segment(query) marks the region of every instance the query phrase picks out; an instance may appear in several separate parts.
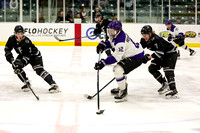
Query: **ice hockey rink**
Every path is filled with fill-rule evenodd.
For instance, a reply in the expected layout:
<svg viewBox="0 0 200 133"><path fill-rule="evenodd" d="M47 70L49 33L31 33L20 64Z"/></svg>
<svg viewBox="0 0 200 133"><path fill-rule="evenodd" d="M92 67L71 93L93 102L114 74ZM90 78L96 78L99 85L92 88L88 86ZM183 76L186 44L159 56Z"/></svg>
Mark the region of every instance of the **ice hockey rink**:
<svg viewBox="0 0 200 133"><path fill-rule="evenodd" d="M178 60L175 71L177 88L179 92L179 99L167 99L162 95L158 95L157 91L160 86L148 71L148 66L150 62L139 67L128 75L128 102L115 103L113 97L110 93L111 89L117 86L117 83L114 81L100 93L100 108L105 110L104 114L100 115L96 115L97 107L97 102L96 97L91 100L84 99L84 94L94 95L97 90L97 72L93 68L95 63L98 59L95 47L75 47L71 46L67 47L62 46L56 47L38 47L42 54L44 63L45 70L52 74L62 93L52 94L48 92L49 86L44 80L35 73L29 65L24 69L31 82L33 91L39 96L40 100L38 102L31 92L22 92L21 87L23 85L14 73L11 66L6 60L4 56L3 45L0 48L0 98L0 133L199 133L200 131L200 49L196 48L197 54L191 58L188 52L181 49L181 60ZM100 89L113 78L112 66L107 66L100 71ZM103 53L102 58L107 57Z"/></svg>

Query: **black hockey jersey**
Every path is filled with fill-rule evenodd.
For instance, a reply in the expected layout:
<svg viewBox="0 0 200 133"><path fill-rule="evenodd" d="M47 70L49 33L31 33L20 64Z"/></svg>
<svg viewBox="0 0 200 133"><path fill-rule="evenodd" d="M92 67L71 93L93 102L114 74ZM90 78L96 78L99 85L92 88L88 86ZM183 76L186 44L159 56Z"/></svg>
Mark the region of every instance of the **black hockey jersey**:
<svg viewBox="0 0 200 133"><path fill-rule="evenodd" d="M107 28L108 24L112 21L108 19L103 19L103 20L101 24L97 23L99 24L96 24L96 29L94 31L94 35L101 34L99 33L104 32L105 39L108 40L109 36L108 38L107 32Z"/></svg>
<svg viewBox="0 0 200 133"><path fill-rule="evenodd" d="M152 35L147 43L144 39L145 38L141 38L141 41L140 42L143 48L147 48L152 51L155 51L152 55L153 58L162 58L165 54L169 53L173 53L177 51L176 50L177 47L172 44L171 43L167 41L155 34L152 34Z"/></svg>
<svg viewBox="0 0 200 133"><path fill-rule="evenodd" d="M22 61L24 64L28 64L29 60L32 58L37 58L41 57L41 53L40 52L37 48L37 47L34 46L29 38L25 36L23 36L23 38L19 43L17 40L15 35L11 35L13 36L10 36L8 40L4 49L5 53L5 56L9 54L13 55L12 54L11 50L12 51L13 49L13 47L16 52L17 53L22 57Z"/></svg>

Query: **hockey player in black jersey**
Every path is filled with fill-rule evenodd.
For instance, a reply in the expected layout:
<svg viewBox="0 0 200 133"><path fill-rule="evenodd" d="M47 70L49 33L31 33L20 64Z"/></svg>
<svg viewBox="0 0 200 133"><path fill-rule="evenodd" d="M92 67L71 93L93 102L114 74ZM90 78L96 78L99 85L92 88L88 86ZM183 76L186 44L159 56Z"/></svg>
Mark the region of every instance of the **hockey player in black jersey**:
<svg viewBox="0 0 200 133"><path fill-rule="evenodd" d="M150 25L146 25L141 29L141 33L143 37L140 42L143 48L146 48L152 51L154 51L155 52L151 55L146 54L144 59L144 63L148 62L147 61L152 59L151 63L148 69L149 69L149 71L154 77L162 86L158 91L160 95L161 94L167 93L165 96L168 98L176 98L178 97L178 93L176 87L175 80L175 76L174 71L177 59L177 54L176 49L177 47L155 34L155 33ZM162 75L159 71L162 67L165 74L164 78ZM167 80L167 82L165 78L166 76Z"/></svg>
<svg viewBox="0 0 200 133"><path fill-rule="evenodd" d="M108 24L112 21L108 19L104 19L103 15L101 14L100 14L96 16L96 19L98 23L96 25L96 29L94 31L94 35L102 34L100 33L103 32L104 34L105 41L101 41L98 45L97 47L101 47L102 45L103 43L103 45L108 42L109 37L107 31ZM111 54L111 50L110 49L106 49L105 52L109 57Z"/></svg>
<svg viewBox="0 0 200 133"><path fill-rule="evenodd" d="M35 72L45 80L51 87L49 90L50 93L54 93L59 92L59 90L58 86L55 82L52 77L43 67L43 63L42 56L39 50L34 45L28 37L24 36L24 30L22 26L21 25L17 25L14 29L14 35L11 35L8 40L5 47L4 52L5 50L5 54L6 60L10 63L15 65L12 65L13 68L15 73L16 73L22 82L25 82L22 80L24 79L26 80L28 85L30 85L30 83L29 81L23 68L29 64L31 65ZM14 49L18 55L15 61L12 53L13 47ZM29 89L27 85L26 84L20 88L24 91L29 91ZM23 77L23 79L21 78L19 74L20 72Z"/></svg>

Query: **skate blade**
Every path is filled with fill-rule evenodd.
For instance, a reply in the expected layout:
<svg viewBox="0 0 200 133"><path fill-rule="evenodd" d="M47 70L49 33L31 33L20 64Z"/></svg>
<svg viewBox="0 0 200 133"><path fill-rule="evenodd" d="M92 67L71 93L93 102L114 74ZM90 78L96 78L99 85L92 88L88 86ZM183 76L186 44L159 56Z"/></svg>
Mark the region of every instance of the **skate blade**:
<svg viewBox="0 0 200 133"><path fill-rule="evenodd" d="M162 95L170 91L170 89L165 89L165 90L161 92L157 92L160 94L158 95Z"/></svg>
<svg viewBox="0 0 200 133"><path fill-rule="evenodd" d="M115 96L119 93L111 93L112 96Z"/></svg>
<svg viewBox="0 0 200 133"><path fill-rule="evenodd" d="M59 90L50 90L49 92L52 94L62 92Z"/></svg>
<svg viewBox="0 0 200 133"><path fill-rule="evenodd" d="M31 90L29 88L25 88L21 90L23 90L23 92L27 92Z"/></svg>
<svg viewBox="0 0 200 133"><path fill-rule="evenodd" d="M195 51L189 56L193 56L198 52Z"/></svg>
<svg viewBox="0 0 200 133"><path fill-rule="evenodd" d="M118 103L124 102L128 100L128 99L129 98L125 97L122 99L115 99L115 102Z"/></svg>
<svg viewBox="0 0 200 133"><path fill-rule="evenodd" d="M177 95L179 94L176 94L172 96L167 95L169 96L166 96L166 99L177 99L181 98Z"/></svg>

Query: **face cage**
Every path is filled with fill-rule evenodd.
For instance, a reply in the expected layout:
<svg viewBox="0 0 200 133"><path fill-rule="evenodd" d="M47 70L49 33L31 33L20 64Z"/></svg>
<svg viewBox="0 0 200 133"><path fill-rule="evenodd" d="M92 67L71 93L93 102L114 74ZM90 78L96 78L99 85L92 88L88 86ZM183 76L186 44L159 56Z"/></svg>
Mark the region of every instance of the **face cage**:
<svg viewBox="0 0 200 133"><path fill-rule="evenodd" d="M107 28L107 33L109 37L109 38L113 38L117 35L117 31L115 29ZM113 30L113 31L112 32L112 30Z"/></svg>

